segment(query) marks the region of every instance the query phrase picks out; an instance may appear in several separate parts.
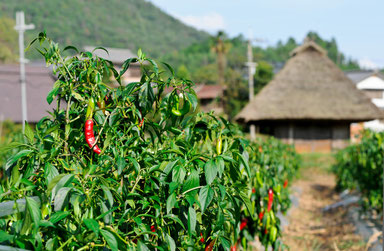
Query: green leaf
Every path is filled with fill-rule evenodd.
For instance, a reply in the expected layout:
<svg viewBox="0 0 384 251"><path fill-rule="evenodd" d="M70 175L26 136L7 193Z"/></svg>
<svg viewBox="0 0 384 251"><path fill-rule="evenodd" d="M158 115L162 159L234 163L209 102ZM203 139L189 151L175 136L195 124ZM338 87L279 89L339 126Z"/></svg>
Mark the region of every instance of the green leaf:
<svg viewBox="0 0 384 251"><path fill-rule="evenodd" d="M39 225L41 227L47 228L48 227L53 227L54 229L55 225L50 221L44 220L40 220Z"/></svg>
<svg viewBox="0 0 384 251"><path fill-rule="evenodd" d="M69 215L70 215L71 212L67 211L58 211L60 212L56 212L52 215L51 216L49 220L50 221L54 224L65 218Z"/></svg>
<svg viewBox="0 0 384 251"><path fill-rule="evenodd" d="M124 158L119 156L118 158L117 156L116 165L117 168L116 168L119 175L121 174L123 170L126 166L127 164Z"/></svg>
<svg viewBox="0 0 384 251"><path fill-rule="evenodd" d="M101 187L104 192L104 194L106 197L108 201L110 207L112 207L114 202L114 200L111 192L109 188L103 185Z"/></svg>
<svg viewBox="0 0 384 251"><path fill-rule="evenodd" d="M30 143L33 143L34 138L34 134L33 131L27 122L25 122L25 129L24 133Z"/></svg>
<svg viewBox="0 0 384 251"><path fill-rule="evenodd" d="M176 199L176 195L177 194L173 193L168 197L166 204L167 210L167 214L169 214L174 207L177 201Z"/></svg>
<svg viewBox="0 0 384 251"><path fill-rule="evenodd" d="M41 219L41 214L40 210L39 203L33 199L29 197L25 197L26 203L26 211L27 209L29 213L33 222L34 222L36 228L38 226Z"/></svg>
<svg viewBox="0 0 384 251"><path fill-rule="evenodd" d="M165 215L164 218L168 218L171 219L176 222L185 230L185 226L184 225L180 219L181 218L179 218L173 214L167 214L169 215Z"/></svg>
<svg viewBox="0 0 384 251"><path fill-rule="evenodd" d="M109 53L108 50L103 47L99 46L100 47L96 47L96 48L92 50L92 53L96 51L97 50L104 50L107 54L109 57Z"/></svg>
<svg viewBox="0 0 384 251"><path fill-rule="evenodd" d="M241 191L239 194L241 199L244 203L249 213L254 220L255 218L254 211L254 207L252 205L252 201L251 203L250 199L245 192Z"/></svg>
<svg viewBox="0 0 384 251"><path fill-rule="evenodd" d="M221 178L224 172L225 168L225 163L222 157L220 157L220 156L216 158L215 163L216 164L219 176Z"/></svg>
<svg viewBox="0 0 384 251"><path fill-rule="evenodd" d="M51 104L54 98L56 97L58 93L60 88L53 88L48 94L46 99L49 105L50 104Z"/></svg>
<svg viewBox="0 0 384 251"><path fill-rule="evenodd" d="M153 68L154 71L157 76L159 73L159 69L157 63L153 60L149 58L146 58L146 61L150 62L152 64Z"/></svg>
<svg viewBox="0 0 384 251"><path fill-rule="evenodd" d="M202 215L204 212L211 202L214 196L214 192L212 188L208 185L201 188L199 194L199 200L200 200Z"/></svg>
<svg viewBox="0 0 384 251"><path fill-rule="evenodd" d="M194 209L195 208L189 207L188 212L188 229L189 235L193 235L191 234L195 231L196 223L196 213Z"/></svg>
<svg viewBox="0 0 384 251"><path fill-rule="evenodd" d="M179 183L182 183L184 180L186 173L186 171L184 167L180 166L177 166L173 169L172 174L172 181Z"/></svg>
<svg viewBox="0 0 384 251"><path fill-rule="evenodd" d="M11 235L2 230L0 230L0 243L2 243L6 241L10 240L14 238L14 235Z"/></svg>
<svg viewBox="0 0 384 251"><path fill-rule="evenodd" d="M175 72L173 68L167 63L166 62L162 62L170 71L173 77L174 75L175 77Z"/></svg>
<svg viewBox="0 0 384 251"><path fill-rule="evenodd" d="M80 101L84 101L86 99L82 98L84 97L82 96L78 93L72 90L72 95L76 100Z"/></svg>
<svg viewBox="0 0 384 251"><path fill-rule="evenodd" d="M185 192L189 190L199 186L200 185L199 178L199 174L197 170L192 170L186 181L183 186L183 190L181 191ZM192 191L193 193L197 193L197 189Z"/></svg>
<svg viewBox="0 0 384 251"><path fill-rule="evenodd" d="M225 251L226 250L230 250L231 246L231 242L230 241L227 237L223 236L221 236L220 235L219 240L222 245Z"/></svg>
<svg viewBox="0 0 384 251"><path fill-rule="evenodd" d="M15 148L23 146L28 146L22 143L16 142L12 142L10 143L0 147L0 153L4 153Z"/></svg>
<svg viewBox="0 0 384 251"><path fill-rule="evenodd" d="M48 194L52 191L53 195L52 198L53 200L55 195L56 197L57 191L59 191L62 187L66 187L71 183L75 176L74 174L70 174L64 175L66 174L61 174L51 179L53 180L49 183L48 188L47 190Z"/></svg>
<svg viewBox="0 0 384 251"><path fill-rule="evenodd" d="M175 251L176 250L176 246L175 242L171 236L167 234L166 235L166 240L171 251Z"/></svg>
<svg viewBox="0 0 384 251"><path fill-rule="evenodd" d="M99 229L100 231L99 225L97 221L93 219L84 219L83 221L87 228L95 233L97 237L99 234Z"/></svg>
<svg viewBox="0 0 384 251"><path fill-rule="evenodd" d="M118 243L114 235L110 232L106 230L102 229L100 229L100 232L101 234L104 238L108 244L112 251L118 250Z"/></svg>
<svg viewBox="0 0 384 251"><path fill-rule="evenodd" d="M241 154L235 152L235 153L239 158L241 162L244 166L247 173L248 177L251 177L250 167L249 166L248 159L244 158L246 157ZM245 151L244 153L246 153Z"/></svg>
<svg viewBox="0 0 384 251"><path fill-rule="evenodd" d="M66 46L63 50L63 51L70 50L74 50L78 55L79 52L77 48L73 46Z"/></svg>
<svg viewBox="0 0 384 251"><path fill-rule="evenodd" d="M150 249L143 243L139 240L138 243L138 251L150 251Z"/></svg>
<svg viewBox="0 0 384 251"><path fill-rule="evenodd" d="M206 163L204 167L205 172L205 176L207 184L210 185L216 177L217 175L217 166L215 164L214 159L213 161L212 159L207 162Z"/></svg>
<svg viewBox="0 0 384 251"><path fill-rule="evenodd" d="M131 157L128 157L128 158L132 163L134 167L136 172L137 172L137 175L140 171L140 166L138 162L136 161L137 160Z"/></svg>
<svg viewBox="0 0 384 251"><path fill-rule="evenodd" d="M139 94L139 106L145 109L146 110L151 110L152 108L153 103L155 100L155 95L153 89L151 85L151 82L145 82L140 89Z"/></svg>
<svg viewBox="0 0 384 251"><path fill-rule="evenodd" d="M65 207L68 202L66 199L68 195L68 193L73 189L69 187L63 187L58 190L57 194L54 199L54 210L55 212L60 211L62 211L63 207Z"/></svg>
<svg viewBox="0 0 384 251"><path fill-rule="evenodd" d="M17 153L9 158L6 163L4 168L6 169L4 170L8 170L9 168L10 167L21 158L28 155L32 152L34 151L26 149L24 150L22 150Z"/></svg>

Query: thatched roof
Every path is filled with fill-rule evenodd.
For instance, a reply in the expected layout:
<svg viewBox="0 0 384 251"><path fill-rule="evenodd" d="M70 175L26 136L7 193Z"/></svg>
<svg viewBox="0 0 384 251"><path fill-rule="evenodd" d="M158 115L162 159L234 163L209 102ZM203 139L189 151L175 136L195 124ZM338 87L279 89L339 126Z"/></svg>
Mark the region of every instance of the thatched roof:
<svg viewBox="0 0 384 251"><path fill-rule="evenodd" d="M366 121L378 118L383 118L383 114L355 85L326 55L325 51L312 41L309 41L294 50L291 57L287 62L282 70L276 75L274 79L255 96L253 101L246 105L236 117L236 121L245 122L268 120L332 120L356 122L359 121Z"/></svg>

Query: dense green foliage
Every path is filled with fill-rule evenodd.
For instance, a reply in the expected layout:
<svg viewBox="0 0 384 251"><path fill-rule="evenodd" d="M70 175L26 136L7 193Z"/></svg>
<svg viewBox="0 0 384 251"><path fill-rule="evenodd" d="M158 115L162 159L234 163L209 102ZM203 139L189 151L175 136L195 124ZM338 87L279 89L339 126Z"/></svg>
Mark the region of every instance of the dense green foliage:
<svg viewBox="0 0 384 251"><path fill-rule="evenodd" d="M14 142L2 147L1 152L15 151L4 164L0 190L0 202L11 201L22 198L26 200L25 209L15 211L0 219L0 243L35 250L73 250L98 249L106 246L113 250L189 250L194 249L227 250L242 238L244 227L240 230L241 221L246 217L256 222L259 210L266 210L265 191L272 190L276 194L261 226L247 232L260 237L265 246L283 247L280 240L279 221L275 216L278 210L284 211L289 204L288 191L281 188L285 180L291 179L297 168L297 157L291 149L274 140L250 144L235 126L212 114L196 113L197 100L190 81L175 78L173 69L168 65L164 65L171 73L164 76L157 64L139 50L137 58L127 59L121 72L117 72L110 62L94 56L91 52L81 53L76 56L62 57L60 48L42 33L37 38L44 46L42 52L48 65L52 65L58 78L47 98L48 104L56 99L57 107L50 115L41 119L33 130L27 125L24 135L25 142ZM120 82L120 77L129 67L131 62L148 63L143 69L141 81L110 88L111 82ZM92 113L95 126L96 142L101 149L101 155L95 154L85 142L84 122ZM90 109L90 99L100 102L96 110ZM163 91L167 86L173 90L164 96ZM100 104L106 102L106 109ZM245 238L242 245L248 245Z"/></svg>
<svg viewBox="0 0 384 251"><path fill-rule="evenodd" d="M153 57L163 55L165 51L178 50L191 44L207 38L208 34L197 30L182 23L176 19L168 15L148 1L142 0L111 0L107 1L99 0L88 1L72 0L63 1L55 0L42 0L36 1L20 0L16 1L0 0L0 16L5 16L14 19L16 11L22 10L25 11L26 22L35 24L37 30L49 30L53 39L59 42L73 45L79 47L87 45L102 45L110 47L124 48L128 48L134 51L141 48L148 52ZM32 31L26 31L26 40L30 41L36 32ZM38 58L38 54L33 54L33 58Z"/></svg>
<svg viewBox="0 0 384 251"><path fill-rule="evenodd" d="M377 133L370 131L365 131L360 143L355 145L352 145L337 153L336 158L336 162L333 167L333 171L336 175L337 179L337 186L342 189L358 190L362 195L361 204L366 214L375 211L382 214L383 210L383 183L384 151L384 133Z"/></svg>
<svg viewBox="0 0 384 251"><path fill-rule="evenodd" d="M0 18L0 63L4 63L15 62L17 58L17 52L18 46L17 48L18 42L17 44L18 39L17 38L18 36L16 30L14 30L15 23L13 19L5 17L1 17L3 18Z"/></svg>
<svg viewBox="0 0 384 251"><path fill-rule="evenodd" d="M271 239L277 238L282 236L280 225L280 219L275 215L279 211L284 213L289 209L291 201L289 197L290 191L289 187L294 177L296 177L298 169L301 163L301 159L292 146L289 146L271 137L250 144L248 152L250 153L249 158L249 162L252 174L250 182L248 184L249 189L252 190L251 201L254 211L254 216L250 215L245 211L242 215L242 222L248 222L243 231L239 233L238 244L245 248L249 247L249 243L253 241L255 236L262 242L264 246L268 246ZM274 194L274 198L271 211L268 211L268 190L271 188ZM281 241L278 239L272 246L277 250L284 247ZM276 230L276 237L272 236ZM260 218L261 214L264 217Z"/></svg>

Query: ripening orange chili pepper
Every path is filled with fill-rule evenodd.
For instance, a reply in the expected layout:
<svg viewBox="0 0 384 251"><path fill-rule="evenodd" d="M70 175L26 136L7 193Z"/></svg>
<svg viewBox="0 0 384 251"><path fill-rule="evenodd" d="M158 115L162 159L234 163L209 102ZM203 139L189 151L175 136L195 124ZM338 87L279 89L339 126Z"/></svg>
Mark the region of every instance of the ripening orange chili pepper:
<svg viewBox="0 0 384 251"><path fill-rule="evenodd" d="M206 246L205 251L212 251L213 249L214 243L215 245L215 240L213 240Z"/></svg>
<svg viewBox="0 0 384 251"><path fill-rule="evenodd" d="M285 189L288 185L288 180L285 180L283 186Z"/></svg>

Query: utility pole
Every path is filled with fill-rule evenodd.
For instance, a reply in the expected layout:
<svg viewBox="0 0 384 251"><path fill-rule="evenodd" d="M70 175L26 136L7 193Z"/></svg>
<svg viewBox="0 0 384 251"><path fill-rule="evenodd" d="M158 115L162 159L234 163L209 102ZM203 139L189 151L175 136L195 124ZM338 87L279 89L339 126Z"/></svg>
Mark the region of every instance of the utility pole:
<svg viewBox="0 0 384 251"><path fill-rule="evenodd" d="M254 76L257 64L258 63L253 62L252 42L251 34L248 41L247 60L249 61L245 63L248 67L248 74L249 94L249 102L253 102L252 101L254 97ZM251 124L250 127L250 136L251 140L255 140L256 138L256 128L254 124Z"/></svg>
<svg viewBox="0 0 384 251"><path fill-rule="evenodd" d="M28 61L24 58L24 33L26 30L30 30L35 28L34 24L30 24L26 25L25 22L24 13L23 11L19 11L17 12L16 13L16 25L14 29L19 32L19 54L20 60L19 58L20 66L20 79L21 89L22 117L22 125L23 133L25 130L25 123L27 120L27 110L26 89L25 67L25 65Z"/></svg>

